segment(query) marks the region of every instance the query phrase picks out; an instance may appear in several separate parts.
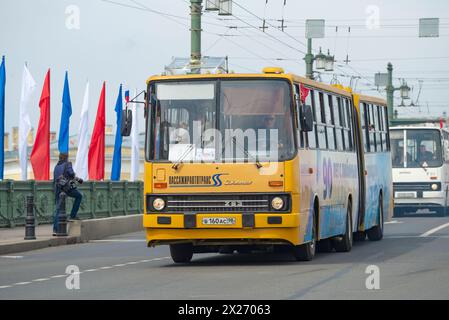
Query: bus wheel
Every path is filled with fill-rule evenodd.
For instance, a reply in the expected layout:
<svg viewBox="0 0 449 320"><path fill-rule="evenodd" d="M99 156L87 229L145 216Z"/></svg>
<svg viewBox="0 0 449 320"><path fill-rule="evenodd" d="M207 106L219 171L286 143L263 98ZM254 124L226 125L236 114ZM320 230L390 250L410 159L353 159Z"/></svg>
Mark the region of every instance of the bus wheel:
<svg viewBox="0 0 449 320"><path fill-rule="evenodd" d="M365 240L366 238L366 233L363 231L358 231L360 232L355 232L353 235L354 242L355 241L360 242Z"/></svg>
<svg viewBox="0 0 449 320"><path fill-rule="evenodd" d="M316 250L317 238L317 230L316 226L317 220L315 215L313 220L312 233L312 240L308 243L296 246L293 247L293 254L296 260L299 261L310 261L314 258Z"/></svg>
<svg viewBox="0 0 449 320"><path fill-rule="evenodd" d="M382 195L379 198L379 203L378 208L379 206L378 213L378 225L374 227L367 231L367 235L369 240L372 241L380 241L383 237L384 222L383 215Z"/></svg>
<svg viewBox="0 0 449 320"><path fill-rule="evenodd" d="M172 259L175 263L186 263L190 262L193 256L193 246L190 242L186 244L174 244L170 245L170 252Z"/></svg>
<svg viewBox="0 0 449 320"><path fill-rule="evenodd" d="M337 252L347 252L351 251L353 242L352 220L351 218L352 206L351 202L349 202L348 205L346 221L346 228L345 233L343 236L339 237L333 239L333 243L334 247Z"/></svg>

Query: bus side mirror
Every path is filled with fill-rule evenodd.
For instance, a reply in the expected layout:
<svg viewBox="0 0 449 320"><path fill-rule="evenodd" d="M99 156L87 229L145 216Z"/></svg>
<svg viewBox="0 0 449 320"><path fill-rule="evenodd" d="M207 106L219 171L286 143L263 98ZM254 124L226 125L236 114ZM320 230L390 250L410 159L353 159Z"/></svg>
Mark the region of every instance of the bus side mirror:
<svg viewBox="0 0 449 320"><path fill-rule="evenodd" d="M302 121L301 126L303 131L305 132L309 132L313 131L313 116L312 109L310 105L303 105L302 108Z"/></svg>
<svg viewBox="0 0 449 320"><path fill-rule="evenodd" d="M121 135L125 137L126 137L130 136L132 127L132 111L126 109L122 111L121 128Z"/></svg>

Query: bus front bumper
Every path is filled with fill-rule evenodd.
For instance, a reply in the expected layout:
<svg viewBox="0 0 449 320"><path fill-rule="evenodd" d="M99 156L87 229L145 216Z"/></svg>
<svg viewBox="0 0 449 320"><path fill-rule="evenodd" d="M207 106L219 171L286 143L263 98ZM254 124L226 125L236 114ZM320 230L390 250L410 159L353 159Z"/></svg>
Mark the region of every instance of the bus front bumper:
<svg viewBox="0 0 449 320"><path fill-rule="evenodd" d="M419 198L421 199L408 200L400 199L402 200L395 199L394 216L401 216L405 214L419 214L417 215L426 214L432 214L436 213L440 214L444 214L446 209L445 204L445 199L441 198Z"/></svg>
<svg viewBox="0 0 449 320"><path fill-rule="evenodd" d="M297 245L303 242L305 229L306 225L300 225L300 214L296 213L280 214L215 214L145 214L143 218L143 224L146 229L147 241L149 246L165 244L170 244L189 241L196 245L223 244L292 244ZM231 219L234 224L226 225L215 225L205 224L205 221L211 218L220 218Z"/></svg>

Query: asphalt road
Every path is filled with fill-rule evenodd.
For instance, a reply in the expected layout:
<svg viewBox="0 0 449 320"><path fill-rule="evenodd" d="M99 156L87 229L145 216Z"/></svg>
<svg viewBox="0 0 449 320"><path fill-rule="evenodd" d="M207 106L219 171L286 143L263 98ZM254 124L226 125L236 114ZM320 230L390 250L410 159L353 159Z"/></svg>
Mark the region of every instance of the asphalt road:
<svg viewBox="0 0 449 320"><path fill-rule="evenodd" d="M320 253L310 262L297 262L288 254L263 253L226 255L214 254L197 254L189 265L175 265L169 256L168 247L146 248L143 232L85 244L50 248L0 258L0 299L217 299L392 299L449 299L449 218L420 217L397 218L386 225L385 238L379 242L356 243L350 253ZM66 268L70 265L78 266L80 271L80 290L70 290L66 289ZM370 264L379 267L380 290L370 290L366 289L367 268Z"/></svg>

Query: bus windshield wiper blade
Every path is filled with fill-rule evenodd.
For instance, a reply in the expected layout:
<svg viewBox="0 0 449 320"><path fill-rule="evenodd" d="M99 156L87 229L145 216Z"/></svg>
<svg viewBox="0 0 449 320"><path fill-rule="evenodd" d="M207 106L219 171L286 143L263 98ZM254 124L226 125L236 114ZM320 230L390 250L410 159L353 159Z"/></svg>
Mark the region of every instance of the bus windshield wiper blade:
<svg viewBox="0 0 449 320"><path fill-rule="evenodd" d="M172 167L174 170L178 170L179 166L182 162L192 150L194 145L190 144L186 151L182 154L180 158L174 163Z"/></svg>
<svg viewBox="0 0 449 320"><path fill-rule="evenodd" d="M256 161L255 162L255 163L258 169L262 168L262 165L257 158L248 151L243 148L240 144L238 144L235 136L234 135L232 139L236 146L238 146L244 153L246 157L251 158Z"/></svg>

